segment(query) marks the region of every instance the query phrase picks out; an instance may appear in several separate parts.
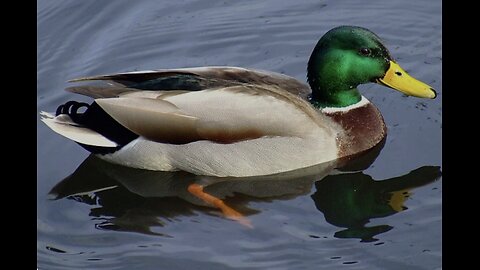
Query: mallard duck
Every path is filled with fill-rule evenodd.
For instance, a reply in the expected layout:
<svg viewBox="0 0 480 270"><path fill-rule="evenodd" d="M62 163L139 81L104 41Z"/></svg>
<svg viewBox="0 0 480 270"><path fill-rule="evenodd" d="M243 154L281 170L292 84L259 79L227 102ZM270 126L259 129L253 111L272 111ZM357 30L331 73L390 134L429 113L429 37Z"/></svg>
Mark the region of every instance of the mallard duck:
<svg viewBox="0 0 480 270"><path fill-rule="evenodd" d="M413 78L398 65L378 36L367 29L354 26L340 26L329 31L318 41L308 61L307 74L308 85L288 76L273 72L235 67L201 67L142 71L77 78L70 82L105 81L105 85L80 85L67 88L68 91L92 97L94 101L90 104L71 101L59 106L55 114L42 112L42 121L54 131L76 142L89 151L107 161L131 167L150 170L167 171L183 170L198 175L225 177L243 177L276 174L356 155L374 147L386 136L386 127L380 111L358 92L357 85L373 82L398 90L407 95L433 99L437 95L432 87Z"/></svg>

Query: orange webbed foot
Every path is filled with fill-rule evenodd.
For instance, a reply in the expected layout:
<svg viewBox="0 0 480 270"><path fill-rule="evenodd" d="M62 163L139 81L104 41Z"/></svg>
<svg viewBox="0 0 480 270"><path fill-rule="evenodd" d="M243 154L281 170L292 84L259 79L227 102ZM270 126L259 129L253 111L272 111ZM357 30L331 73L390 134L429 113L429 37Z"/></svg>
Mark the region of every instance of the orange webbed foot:
<svg viewBox="0 0 480 270"><path fill-rule="evenodd" d="M237 211L229 206L222 200L214 196L204 192L204 186L195 183L188 185L188 191L193 195L205 202L215 207L220 209L225 216L230 219L237 221L241 224L249 228L253 228L252 224L247 218Z"/></svg>

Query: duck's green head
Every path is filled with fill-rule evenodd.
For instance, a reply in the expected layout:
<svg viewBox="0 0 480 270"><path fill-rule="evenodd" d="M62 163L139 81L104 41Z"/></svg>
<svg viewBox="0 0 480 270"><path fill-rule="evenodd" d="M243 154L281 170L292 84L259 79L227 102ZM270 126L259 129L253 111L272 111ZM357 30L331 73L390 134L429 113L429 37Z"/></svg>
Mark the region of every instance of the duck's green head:
<svg viewBox="0 0 480 270"><path fill-rule="evenodd" d="M436 98L436 92L428 85L415 79L406 73L392 58L388 50L382 43L379 37L367 29L353 26L341 26L328 31L318 42L313 51L308 63L308 81L312 89L312 102L321 107L345 107L361 101L361 96L357 89L357 85L371 82L375 82L402 92L408 95L425 98Z"/></svg>

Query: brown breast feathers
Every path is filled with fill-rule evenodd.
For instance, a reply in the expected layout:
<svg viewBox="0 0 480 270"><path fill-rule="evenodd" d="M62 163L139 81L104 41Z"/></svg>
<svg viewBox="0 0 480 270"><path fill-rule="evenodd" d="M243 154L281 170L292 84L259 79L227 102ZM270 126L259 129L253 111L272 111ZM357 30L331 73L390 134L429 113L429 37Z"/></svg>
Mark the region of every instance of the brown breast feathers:
<svg viewBox="0 0 480 270"><path fill-rule="evenodd" d="M330 117L344 129L345 134L338 139L339 149L339 157L345 157L360 154L372 148L382 141L382 139L386 136L387 130L382 116L378 109L373 104L369 103L364 106L352 109L346 112L342 112L324 113L329 117Z"/></svg>

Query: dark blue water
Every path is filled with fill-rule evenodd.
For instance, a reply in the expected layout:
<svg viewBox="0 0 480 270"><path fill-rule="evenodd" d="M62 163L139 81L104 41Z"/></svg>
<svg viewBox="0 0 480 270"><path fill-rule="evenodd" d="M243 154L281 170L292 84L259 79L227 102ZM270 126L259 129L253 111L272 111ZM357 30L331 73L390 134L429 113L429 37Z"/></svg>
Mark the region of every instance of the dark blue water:
<svg viewBox="0 0 480 270"><path fill-rule="evenodd" d="M410 74L433 86L439 94L436 100L415 99L378 85L369 84L361 87L362 93L380 109L388 126L388 136L384 147L372 163L358 172L324 177L320 174L305 177L291 176L280 179L265 179L240 182L220 182L210 186L208 191L226 199L227 203L247 216L254 228L250 229L236 222L224 218L218 210L204 206L184 192L193 175L144 172L116 167L88 157L88 153L74 143L52 132L38 120L37 127L37 251L38 269L339 269L438 269L442 267L442 182L438 168L442 163L442 62L441 1L418 0L390 1L142 1L50 1L37 2L37 78L37 110L54 111L58 105L72 99L89 101L88 98L64 92L66 81L75 77L137 70L212 65L228 65L263 69L283 73L305 82L307 59L320 36L333 27L344 24L357 25L371 29L382 38L394 57Z"/></svg>

